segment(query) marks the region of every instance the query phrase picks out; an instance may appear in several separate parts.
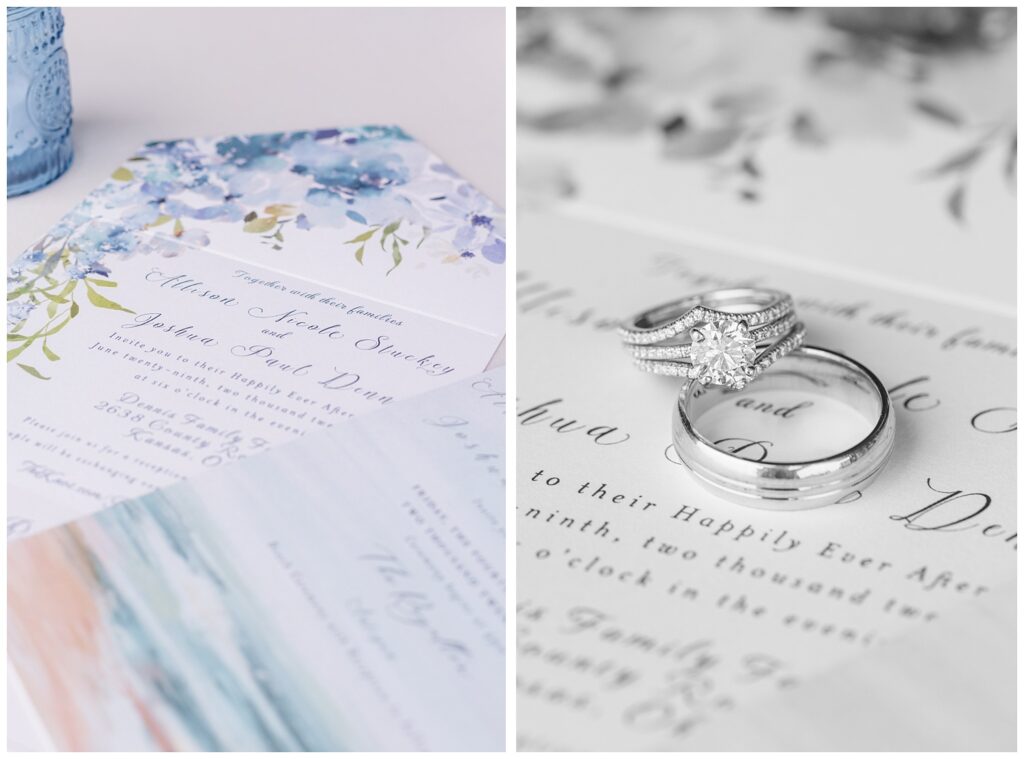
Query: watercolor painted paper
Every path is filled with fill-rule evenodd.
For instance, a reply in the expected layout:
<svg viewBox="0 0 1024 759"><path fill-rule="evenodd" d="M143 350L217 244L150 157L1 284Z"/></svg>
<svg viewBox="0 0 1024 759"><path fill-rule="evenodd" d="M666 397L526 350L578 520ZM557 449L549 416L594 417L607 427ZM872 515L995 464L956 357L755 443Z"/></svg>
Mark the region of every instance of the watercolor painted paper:
<svg viewBox="0 0 1024 759"><path fill-rule="evenodd" d="M8 566L8 657L54 743L62 750L501 750L504 745L505 598L504 553L504 385L501 373L491 372L438 390L96 513L10 544Z"/></svg>

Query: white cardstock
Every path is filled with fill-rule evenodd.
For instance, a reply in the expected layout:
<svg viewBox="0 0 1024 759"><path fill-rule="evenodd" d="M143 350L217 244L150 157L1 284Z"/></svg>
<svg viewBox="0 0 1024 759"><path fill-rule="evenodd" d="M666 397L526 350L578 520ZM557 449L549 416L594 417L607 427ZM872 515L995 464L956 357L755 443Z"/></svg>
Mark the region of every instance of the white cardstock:
<svg viewBox="0 0 1024 759"><path fill-rule="evenodd" d="M1015 564L1015 331L1011 318L763 262L684 241L659 239L580 218L564 210L522 213L518 225L518 592L517 625L518 745L521 750L684 750L698 740L703 726L740 706L789 689L912 628L932 624L962 600L983 598L992 586L1012 580ZM716 287L756 285L783 289L793 294L811 344L839 351L870 367L889 390L896 416L896 446L886 469L869 488L827 508L795 512L761 511L733 504L700 487L672 449L670 419L681 380L637 372L613 330L621 319L652 305ZM809 406L765 422L763 409L735 408L728 420L736 437L774 446L762 436L799 428ZM846 424L827 437L850 433Z"/></svg>

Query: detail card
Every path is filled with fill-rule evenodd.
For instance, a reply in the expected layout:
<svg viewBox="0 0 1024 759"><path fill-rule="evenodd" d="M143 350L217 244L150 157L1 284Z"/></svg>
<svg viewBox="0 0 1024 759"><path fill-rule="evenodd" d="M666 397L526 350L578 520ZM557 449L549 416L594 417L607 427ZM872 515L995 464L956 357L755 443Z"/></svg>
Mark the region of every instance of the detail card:
<svg viewBox="0 0 1024 759"><path fill-rule="evenodd" d="M11 544L8 553L9 658L55 744L63 750L499 750L504 746L505 599L504 444L505 393L502 374L492 371L379 411Z"/></svg>

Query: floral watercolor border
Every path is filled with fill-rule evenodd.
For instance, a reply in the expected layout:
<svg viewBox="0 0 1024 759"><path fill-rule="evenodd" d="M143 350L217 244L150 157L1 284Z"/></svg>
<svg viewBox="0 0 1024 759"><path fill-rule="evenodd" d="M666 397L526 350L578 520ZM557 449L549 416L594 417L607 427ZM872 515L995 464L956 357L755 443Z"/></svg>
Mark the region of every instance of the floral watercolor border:
<svg viewBox="0 0 1024 759"><path fill-rule="evenodd" d="M105 294L118 285L111 277L110 262L140 253L173 256L211 244L207 229L212 225L236 225L275 251L284 251L293 238L314 229L337 230L344 259L359 266L372 254L390 257L389 276L413 254L459 269L474 268L476 272L505 262L504 216L500 209L400 128L391 125L151 142L138 151L44 237L15 260L8 273L8 362L16 361L18 367L38 379L49 379L23 355L36 346L47 361L61 360L49 342L79 315L82 305L133 312Z"/></svg>

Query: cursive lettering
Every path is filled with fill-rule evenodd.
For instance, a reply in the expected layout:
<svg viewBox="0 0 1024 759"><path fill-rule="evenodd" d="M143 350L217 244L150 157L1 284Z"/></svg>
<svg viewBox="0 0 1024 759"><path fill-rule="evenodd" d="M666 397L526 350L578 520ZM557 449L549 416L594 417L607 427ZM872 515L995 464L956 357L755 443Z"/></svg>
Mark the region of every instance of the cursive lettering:
<svg viewBox="0 0 1024 759"><path fill-rule="evenodd" d="M933 486L929 477L926 481L929 488L934 492L943 494L942 498L936 500L917 510L905 515L890 515L891 520L905 522L905 528L912 530L948 531L981 514L988 509L992 502L991 497L983 493L966 493L962 490L944 491Z"/></svg>
<svg viewBox="0 0 1024 759"><path fill-rule="evenodd" d="M785 418L790 418L798 411L804 408L808 408L814 405L814 401L804 401L790 407L776 406L769 402L763 401L759 401L755 398L751 397L747 397L736 400L737 407Z"/></svg>
<svg viewBox="0 0 1024 759"><path fill-rule="evenodd" d="M980 411L971 418L971 426L977 431L990 434L998 434L1016 431L1017 427L1016 416L1016 407L998 407Z"/></svg>
<svg viewBox="0 0 1024 759"><path fill-rule="evenodd" d="M394 326L402 326L404 322L389 313L379 313L368 310L365 306L359 305L351 308L346 312L350 315L357 315L384 322Z"/></svg>
<svg viewBox="0 0 1024 759"><path fill-rule="evenodd" d="M231 348L232 355L245 358L254 358L262 360L267 367L277 369L285 373L297 376L303 376L309 373L313 364L294 364L274 357L274 350L271 346L254 345L248 346L236 345Z"/></svg>
<svg viewBox="0 0 1024 759"><path fill-rule="evenodd" d="M221 294L204 287L205 283L191 278L184 274L172 275L165 274L159 268L154 268L143 277L146 281L158 283L158 287L164 287L204 299L213 301L232 308L239 303L234 297Z"/></svg>
<svg viewBox="0 0 1024 759"><path fill-rule="evenodd" d="M942 350L949 350L955 348L966 348L1015 358L1017 352L1015 347L996 340L987 339L979 335L981 329L975 328L969 328L960 331L946 339L941 345Z"/></svg>
<svg viewBox="0 0 1024 759"><path fill-rule="evenodd" d="M549 428L560 434L579 432L589 438L597 445L614 445L624 443L630 439L630 435L622 431L617 426L599 425L589 425L567 417L557 416L551 412L551 407L562 403L563 399L557 398L526 409L517 414L521 426L544 424Z"/></svg>
<svg viewBox="0 0 1024 759"><path fill-rule="evenodd" d="M930 410L940 405L940 400L925 392L909 392L910 387L930 382L930 377L922 376L893 386L887 390L892 401L901 404L903 408L909 411L923 411Z"/></svg>
<svg viewBox="0 0 1024 759"><path fill-rule="evenodd" d="M130 329L148 326L172 335L175 337L200 344L206 347L216 346L219 342L211 337L202 336L193 331L193 325L183 325L171 324L160 320L163 315L159 312L152 312L137 315L133 321L122 324L121 328Z"/></svg>
<svg viewBox="0 0 1024 759"><path fill-rule="evenodd" d="M418 369L431 376L442 376L454 371L455 367L443 364L437 360L437 356L430 354L423 356L407 352L394 345L385 334L374 338L365 338L356 340L354 344L357 350L374 352L380 355L415 364Z"/></svg>
<svg viewBox="0 0 1024 759"><path fill-rule="evenodd" d="M267 314L261 306L254 306L248 310L249 316L259 319L268 319L278 323L287 324L297 329L303 329L326 337L333 340L341 339L345 336L341 329L341 325L336 323L327 325L322 325L316 322L301 318L309 315L307 311L295 309L275 314Z"/></svg>

